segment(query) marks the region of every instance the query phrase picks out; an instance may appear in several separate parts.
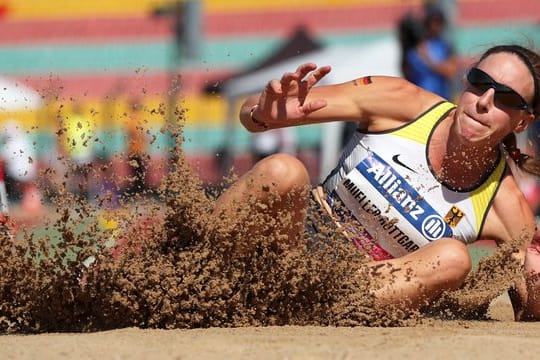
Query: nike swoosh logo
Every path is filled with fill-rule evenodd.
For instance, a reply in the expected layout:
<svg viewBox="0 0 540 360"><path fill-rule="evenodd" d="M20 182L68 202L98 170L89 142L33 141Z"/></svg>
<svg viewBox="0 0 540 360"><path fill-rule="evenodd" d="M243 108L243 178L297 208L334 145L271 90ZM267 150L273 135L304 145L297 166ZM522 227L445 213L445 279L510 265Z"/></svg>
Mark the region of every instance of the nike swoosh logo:
<svg viewBox="0 0 540 360"><path fill-rule="evenodd" d="M395 163L415 173L417 172L415 171L411 168L399 160L399 158L400 154L397 154L393 156L392 159Z"/></svg>

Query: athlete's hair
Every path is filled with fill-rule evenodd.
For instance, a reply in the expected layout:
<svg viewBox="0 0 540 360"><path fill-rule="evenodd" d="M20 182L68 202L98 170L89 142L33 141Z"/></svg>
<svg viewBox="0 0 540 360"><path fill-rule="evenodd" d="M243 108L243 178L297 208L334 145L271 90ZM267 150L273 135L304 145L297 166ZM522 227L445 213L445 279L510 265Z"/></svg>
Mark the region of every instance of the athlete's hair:
<svg viewBox="0 0 540 360"><path fill-rule="evenodd" d="M540 55L532 50L517 44L503 45L495 46L487 50L479 59L478 64L489 56L498 53L508 53L515 54L528 68L533 78L534 90L531 105L533 113L538 119L540 112ZM522 153L517 146L516 137L514 133L510 133L503 141L504 146L509 155L518 166L522 170L526 172L540 177L540 161L532 156Z"/></svg>
<svg viewBox="0 0 540 360"><path fill-rule="evenodd" d="M508 153L510 158L515 162L519 169L524 171L535 176L540 177L540 161L536 158L525 153L522 153L517 146L516 134L512 132L503 140L503 144L505 149Z"/></svg>

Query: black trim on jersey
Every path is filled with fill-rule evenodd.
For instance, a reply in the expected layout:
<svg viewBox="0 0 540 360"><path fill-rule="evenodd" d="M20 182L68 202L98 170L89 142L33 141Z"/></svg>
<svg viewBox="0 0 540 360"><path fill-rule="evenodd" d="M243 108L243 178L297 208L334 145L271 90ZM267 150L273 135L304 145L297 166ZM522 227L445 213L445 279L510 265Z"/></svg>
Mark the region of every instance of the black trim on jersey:
<svg viewBox="0 0 540 360"><path fill-rule="evenodd" d="M507 163L505 161L504 167L501 178L500 177L499 182L486 208L486 210L482 219L476 239L477 240L479 240L481 236L483 229L483 227L487 218L489 212L498 192L500 187L502 183L502 179L507 175L507 171L508 167Z"/></svg>
<svg viewBox="0 0 540 360"><path fill-rule="evenodd" d="M503 161L502 157L502 153L500 147L498 149L498 155L497 159L489 170L485 172L481 178L474 184L470 187L464 188L455 188L443 180L438 177L432 167L429 157L429 144L433 134L440 122L444 120L449 112L455 109L451 109L447 112L434 124L428 137L425 149L425 154L428 167L432 175L438 182L449 190L454 192L463 193L473 191L483 185L486 180L490 177L498 166L501 161Z"/></svg>

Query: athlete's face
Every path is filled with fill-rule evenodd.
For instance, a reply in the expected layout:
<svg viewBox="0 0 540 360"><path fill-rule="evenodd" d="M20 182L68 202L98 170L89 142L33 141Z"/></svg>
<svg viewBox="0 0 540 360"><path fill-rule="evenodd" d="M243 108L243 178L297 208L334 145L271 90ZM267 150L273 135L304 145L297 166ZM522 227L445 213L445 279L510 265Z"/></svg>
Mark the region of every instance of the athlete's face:
<svg viewBox="0 0 540 360"><path fill-rule="evenodd" d="M497 94L494 87L476 86L465 79L464 83L465 89L461 96L456 115L456 127L458 135L463 142L474 144L483 144L493 146L501 142L504 137L512 132L519 132L525 130L530 122L534 120L534 116L525 110L517 109L511 106L507 106L508 101L504 98L508 93ZM492 80L513 90L523 98L527 104L531 104L534 90L533 77L525 64L515 54L507 53L497 53L489 56L476 66L480 70L489 76Z"/></svg>

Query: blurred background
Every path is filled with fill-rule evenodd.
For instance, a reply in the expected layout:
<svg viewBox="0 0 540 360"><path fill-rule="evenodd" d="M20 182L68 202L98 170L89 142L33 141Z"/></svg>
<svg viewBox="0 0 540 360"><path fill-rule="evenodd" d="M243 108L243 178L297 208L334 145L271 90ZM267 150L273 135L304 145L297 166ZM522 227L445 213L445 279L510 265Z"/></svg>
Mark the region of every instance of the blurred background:
<svg viewBox="0 0 540 360"><path fill-rule="evenodd" d="M451 58L451 71L444 75L450 100L458 90L463 72L479 53L496 43L509 42L540 47L540 2L535 0L444 0L427 2L416 0L174 0L0 0L0 131L3 174L10 203L19 204L26 213L38 211L46 199L44 188L66 182L69 188L89 198L108 190L113 196L156 188L167 171L167 148L171 143L170 134L163 129L169 121L185 118L183 149L193 166L207 186L217 186L231 167L240 175L258 159L276 151L295 153L308 167L314 183L323 178L340 150L349 128L340 124L309 126L255 136L240 127L238 120L239 106L245 96L262 88L268 80L307 61L334 66L325 82L339 82L365 75L415 76L414 61L429 55L430 47L427 19L438 18L440 35L448 45L444 53ZM88 170L93 166L102 166L101 176L95 177ZM70 166L74 175L67 180L62 176Z"/></svg>

